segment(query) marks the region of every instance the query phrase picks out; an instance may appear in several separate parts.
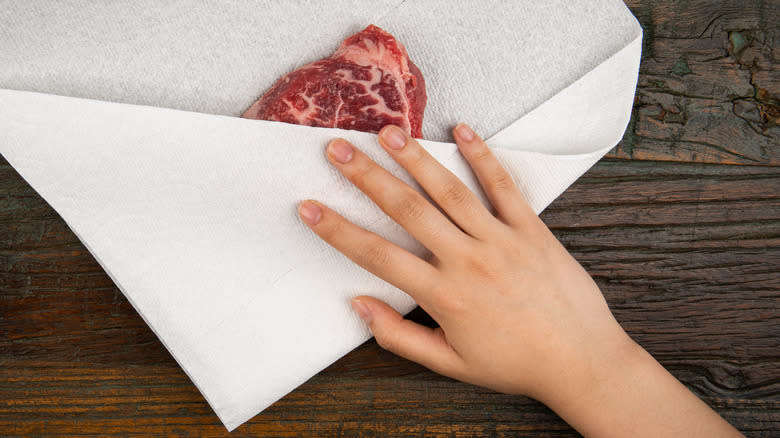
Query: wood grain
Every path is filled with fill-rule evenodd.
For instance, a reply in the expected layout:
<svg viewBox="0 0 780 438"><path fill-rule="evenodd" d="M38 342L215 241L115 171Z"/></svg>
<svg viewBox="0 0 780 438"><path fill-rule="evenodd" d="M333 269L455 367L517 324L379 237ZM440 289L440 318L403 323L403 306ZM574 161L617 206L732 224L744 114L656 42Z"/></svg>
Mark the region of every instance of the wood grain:
<svg viewBox="0 0 780 438"><path fill-rule="evenodd" d="M778 1L654 1L630 0L628 4L645 28L644 54L633 118L623 142L548 208L541 217L598 282L618 319L628 332L688 386L728 420L751 436L776 436L780 426L780 156L778 48ZM57 215L5 161L0 161L0 436L228 436L200 394L80 242ZM369 340L229 436L578 436L573 430L543 406L528 399L500 394L445 378L384 351ZM432 325L430 318L418 309L410 318Z"/></svg>
<svg viewBox="0 0 780 438"><path fill-rule="evenodd" d="M716 163L777 165L780 161L780 127L778 123L780 116L780 74L778 68L780 37L780 3L776 1L748 0L706 0L673 2L629 0L628 4L644 28L643 54L635 107L629 131L621 144L609 155L614 157L655 160Z"/></svg>

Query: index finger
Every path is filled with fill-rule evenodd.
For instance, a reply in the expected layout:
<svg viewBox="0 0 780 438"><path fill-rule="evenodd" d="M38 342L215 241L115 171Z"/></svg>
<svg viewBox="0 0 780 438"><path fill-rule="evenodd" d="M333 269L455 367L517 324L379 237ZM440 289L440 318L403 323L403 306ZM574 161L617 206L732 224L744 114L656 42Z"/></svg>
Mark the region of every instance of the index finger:
<svg viewBox="0 0 780 438"><path fill-rule="evenodd" d="M404 249L371 232L352 223L334 211L316 201L307 200L299 206L299 213L303 220L318 236L358 265L375 275L407 293L417 302L422 305L430 301L428 297L439 277L439 271L432 265Z"/></svg>

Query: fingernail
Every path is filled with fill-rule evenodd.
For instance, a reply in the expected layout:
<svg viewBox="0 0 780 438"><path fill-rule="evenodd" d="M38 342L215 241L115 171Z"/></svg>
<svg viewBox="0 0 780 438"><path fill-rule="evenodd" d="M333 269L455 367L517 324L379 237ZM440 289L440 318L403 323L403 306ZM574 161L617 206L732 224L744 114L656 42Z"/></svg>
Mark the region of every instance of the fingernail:
<svg viewBox="0 0 780 438"><path fill-rule="evenodd" d="M345 141L341 139L337 139L329 143L328 150L329 154L337 161L341 163L346 163L350 161L353 155L353 149L350 144Z"/></svg>
<svg viewBox="0 0 780 438"><path fill-rule="evenodd" d="M464 141L470 141L474 139L474 132L465 124L459 124L456 130L458 136Z"/></svg>
<svg viewBox="0 0 780 438"><path fill-rule="evenodd" d="M383 131L383 137L387 146L393 149L397 150L402 148L406 143L407 139L405 134L398 128L394 126L390 126Z"/></svg>
<svg viewBox="0 0 780 438"><path fill-rule="evenodd" d="M372 320L372 315L370 310L367 305L356 298L351 301L352 307L359 315L364 321L365 323L370 324Z"/></svg>
<svg viewBox="0 0 780 438"><path fill-rule="evenodd" d="M314 203L309 201L305 201L300 205L299 209L299 213L304 220L309 224L314 225L319 222L322 216L322 212L321 208Z"/></svg>

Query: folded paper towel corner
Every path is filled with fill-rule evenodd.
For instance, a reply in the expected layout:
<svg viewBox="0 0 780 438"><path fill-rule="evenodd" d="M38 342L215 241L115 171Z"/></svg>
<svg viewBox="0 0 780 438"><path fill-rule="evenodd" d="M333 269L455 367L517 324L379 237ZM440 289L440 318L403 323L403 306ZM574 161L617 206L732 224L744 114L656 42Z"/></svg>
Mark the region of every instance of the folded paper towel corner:
<svg viewBox="0 0 780 438"><path fill-rule="evenodd" d="M0 13L0 42L5 60L0 66L0 153L65 220L197 386L229 431L234 429L369 338L371 333L349 307L349 298L368 292L406 314L416 305L410 297L358 267L312 234L297 218L295 207L304 198L317 198L357 223L422 256L423 248L326 163L321 148L336 135L347 138L396 175L419 188L377 145L373 134L237 118L261 90L298 65L328 55L345 36L374 22L401 39L427 78L429 99L422 145L487 202L470 170L447 134L457 121L466 121L483 135L538 213L619 141L630 117L641 51L641 28L620 0L532 2L412 2L347 0L317 4L235 1L229 7L182 7L175 21L151 0L124 5L77 0L53 5L11 0Z"/></svg>

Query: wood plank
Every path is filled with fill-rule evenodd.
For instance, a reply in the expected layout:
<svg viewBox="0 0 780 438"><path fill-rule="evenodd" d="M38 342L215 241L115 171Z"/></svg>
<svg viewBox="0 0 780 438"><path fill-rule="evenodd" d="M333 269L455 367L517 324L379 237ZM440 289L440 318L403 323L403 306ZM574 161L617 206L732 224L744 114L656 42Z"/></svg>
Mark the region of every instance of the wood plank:
<svg viewBox="0 0 780 438"><path fill-rule="evenodd" d="M509 436L532 432L537 436L576 436L575 432L542 405L525 398L501 394L453 381L424 371L399 378L374 378L335 376L325 371L236 431L236 435L311 436L352 436L359 433L369 436L404 436L422 434L436 436L482 436L486 435ZM12 402L0 400L0 427L14 435L27 436L53 433L80 436L97 431L108 436L146 435L229 436L194 388L176 367L148 366L143 368L86 366L76 364L27 362L25 369L15 368L12 379L0 372L3 392L16 394ZM708 400L733 423L749 431L771 431L776 424L770 416L771 402L741 401L736 407L727 399L712 398ZM47 422L36 421L25 416L46 416ZM352 389L348 392L341 390L346 384ZM41 374L57 378L40 379Z"/></svg>
<svg viewBox="0 0 780 438"><path fill-rule="evenodd" d="M544 220L600 284L615 314L627 331L693 390L736 425L760 435L780 426L780 383L777 378L780 367L779 281L776 273L780 255L780 168L771 167L604 160L577 182L542 215ZM225 432L203 399L148 328L63 223L29 188L11 182L0 196L15 199L3 207L0 222L5 240L0 258L1 359L5 373L0 378L0 430L14 430L20 435L35 433L73 433L90 430L117 435L145 434L151 431L220 437ZM281 436L360 433L369 435L416 434L509 435L533 431L545 436L577 436L574 432L541 405L527 399L508 396L454 382L386 352L371 340L318 375L239 430L241 434L268 433ZM433 326L433 321L418 308L411 318Z"/></svg>
<svg viewBox="0 0 780 438"><path fill-rule="evenodd" d="M645 33L642 64L632 120L622 141L608 156L632 159L763 165L780 163L780 70L776 67L780 42L780 1L711 0L672 2L653 0L631 0L626 3L638 18Z"/></svg>

